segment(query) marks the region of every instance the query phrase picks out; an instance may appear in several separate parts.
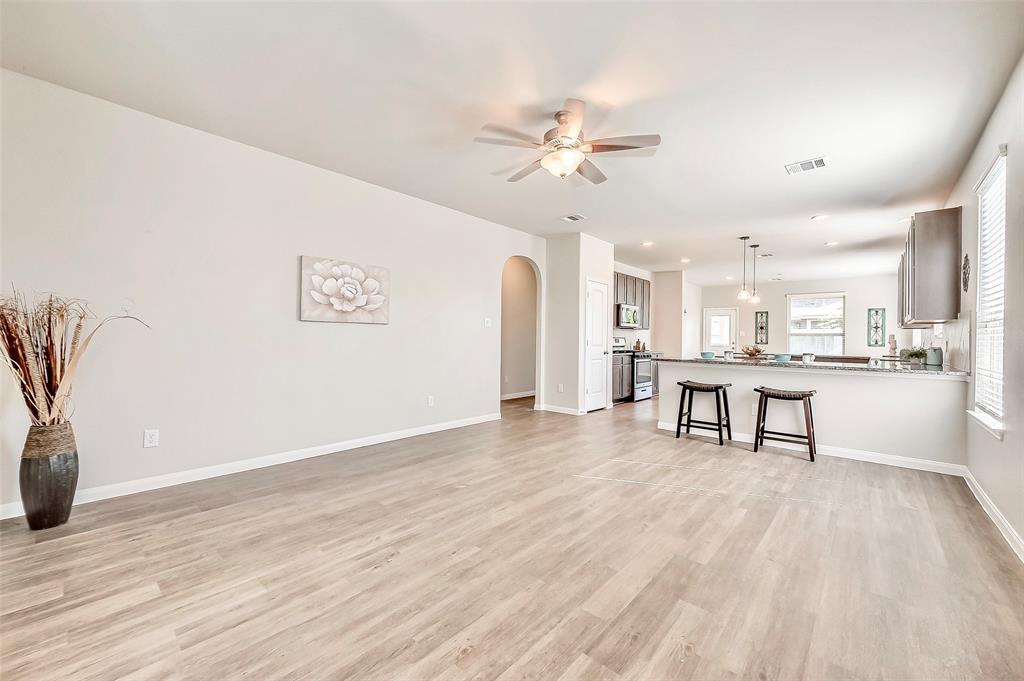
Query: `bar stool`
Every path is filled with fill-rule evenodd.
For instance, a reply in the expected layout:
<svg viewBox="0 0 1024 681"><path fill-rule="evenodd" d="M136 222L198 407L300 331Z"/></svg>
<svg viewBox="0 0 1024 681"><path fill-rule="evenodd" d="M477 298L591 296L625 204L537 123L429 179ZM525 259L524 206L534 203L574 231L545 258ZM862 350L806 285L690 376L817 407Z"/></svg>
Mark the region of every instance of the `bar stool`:
<svg viewBox="0 0 1024 681"><path fill-rule="evenodd" d="M779 441L808 446L811 463L815 460L816 449L811 399L817 392L813 390L806 391L777 389L761 386L754 389L759 395L756 425L754 439L754 452L758 451L759 445L763 446L765 440ZM805 421L805 428L806 434L798 434L766 430L766 415L768 403L771 399L790 401L802 401ZM771 435L780 436L786 437L772 437Z"/></svg>
<svg viewBox="0 0 1024 681"><path fill-rule="evenodd" d="M680 399L676 433L676 438L680 437L683 424L683 417L686 416L686 433L690 434L691 428L696 428L717 431L720 445L724 445L723 432L723 425L727 433L728 439L732 441L731 422L729 414L729 406L726 387L731 387L731 384L710 384L691 381L681 381L676 384L682 387ZM695 392L714 393L716 402L717 422L692 419L692 410L693 396ZM689 402L684 411L687 394L689 392ZM724 419L723 416L723 402L724 404Z"/></svg>

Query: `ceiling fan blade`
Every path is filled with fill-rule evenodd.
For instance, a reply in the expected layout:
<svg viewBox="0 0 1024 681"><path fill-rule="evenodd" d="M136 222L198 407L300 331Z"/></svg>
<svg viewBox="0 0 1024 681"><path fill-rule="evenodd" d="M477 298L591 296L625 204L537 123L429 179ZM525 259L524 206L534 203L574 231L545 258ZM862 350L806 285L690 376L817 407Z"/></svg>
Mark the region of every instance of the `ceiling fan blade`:
<svg viewBox="0 0 1024 681"><path fill-rule="evenodd" d="M585 103L578 99L570 98L565 100L564 111L568 113L566 121L561 127L563 135L574 139L578 137L581 133L584 119L585 107Z"/></svg>
<svg viewBox="0 0 1024 681"><path fill-rule="evenodd" d="M516 182L524 178L530 174L541 168L541 159L537 159L537 160L523 168L513 175L506 179L509 182Z"/></svg>
<svg viewBox="0 0 1024 681"><path fill-rule="evenodd" d="M648 134L646 135L634 135L614 137L592 140L588 141L588 144L593 147L620 147L624 149L629 148L641 148L658 146L661 142L661 136L657 134ZM616 151L621 149L607 149L604 151Z"/></svg>
<svg viewBox="0 0 1024 681"><path fill-rule="evenodd" d="M595 184L600 184L607 180L607 177L589 159L585 159L577 168L577 172L592 183Z"/></svg>
<svg viewBox="0 0 1024 681"><path fill-rule="evenodd" d="M518 140L497 138L475 137L473 141L480 143L507 146L535 149L541 145L537 142L527 142Z"/></svg>
<svg viewBox="0 0 1024 681"><path fill-rule="evenodd" d="M482 128L482 130L499 134L525 142L536 144L538 143L535 137L508 127L492 124L485 124Z"/></svg>

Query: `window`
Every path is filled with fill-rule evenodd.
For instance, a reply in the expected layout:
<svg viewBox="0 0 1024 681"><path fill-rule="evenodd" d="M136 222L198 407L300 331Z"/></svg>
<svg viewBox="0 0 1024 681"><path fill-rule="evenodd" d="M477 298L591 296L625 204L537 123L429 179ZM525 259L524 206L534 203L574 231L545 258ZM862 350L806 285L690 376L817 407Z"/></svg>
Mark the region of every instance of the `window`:
<svg viewBox="0 0 1024 681"><path fill-rule="evenodd" d="M843 355L845 350L845 293L829 293L827 294L792 294L788 295L789 319L789 353L800 354L807 352L826 355Z"/></svg>
<svg viewBox="0 0 1024 681"><path fill-rule="evenodd" d="M1003 412L1004 283L1006 196L1006 158L1004 150L976 190L979 198L979 225L975 384L975 408L998 420L1002 420Z"/></svg>

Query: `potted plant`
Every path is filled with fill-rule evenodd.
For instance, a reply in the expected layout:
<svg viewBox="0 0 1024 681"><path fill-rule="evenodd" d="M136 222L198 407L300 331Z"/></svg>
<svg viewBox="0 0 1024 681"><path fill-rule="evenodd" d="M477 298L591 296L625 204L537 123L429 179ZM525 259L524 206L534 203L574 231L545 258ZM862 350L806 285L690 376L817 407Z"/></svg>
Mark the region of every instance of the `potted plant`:
<svg viewBox="0 0 1024 681"><path fill-rule="evenodd" d="M922 365L927 355L927 349L921 346L915 346L901 351L901 358L908 362L911 367L919 368Z"/></svg>
<svg viewBox="0 0 1024 681"><path fill-rule="evenodd" d="M0 358L13 374L28 410L31 423L22 454L19 478L22 502L29 527L33 530L45 529L66 523L71 511L79 473L77 447L69 418L72 383L77 366L94 335L107 321L117 318L136 318L124 316L104 318L89 334L83 335L86 320L90 318L87 307L79 301L50 295L31 305L16 291L12 297L0 299Z"/></svg>

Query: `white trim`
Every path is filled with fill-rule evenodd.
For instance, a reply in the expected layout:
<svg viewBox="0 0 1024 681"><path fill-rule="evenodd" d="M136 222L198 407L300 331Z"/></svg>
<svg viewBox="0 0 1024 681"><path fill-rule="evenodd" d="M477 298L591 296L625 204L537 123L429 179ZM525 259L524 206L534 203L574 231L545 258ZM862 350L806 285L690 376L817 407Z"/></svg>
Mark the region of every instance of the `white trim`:
<svg viewBox="0 0 1024 681"><path fill-rule="evenodd" d="M966 482L981 506L998 529L1011 548L1022 562L1024 562L1024 542L995 504L983 489L981 485L968 469L964 476Z"/></svg>
<svg viewBox="0 0 1024 681"><path fill-rule="evenodd" d="M525 391L513 393L503 394L500 396L500 400L504 401L505 400L517 399L526 397L535 396L535 390L528 390L530 391Z"/></svg>
<svg viewBox="0 0 1024 681"><path fill-rule="evenodd" d="M968 409L966 412L968 416L987 432L1000 441L1004 439L1005 425L987 413L978 409Z"/></svg>
<svg viewBox="0 0 1024 681"><path fill-rule="evenodd" d="M977 194L983 184L992 170L1001 159L1008 156L1008 146L1006 143L998 144L998 153L994 156L972 188L972 193Z"/></svg>
<svg viewBox="0 0 1024 681"><path fill-rule="evenodd" d="M582 410L552 405L539 404L534 407L535 410L542 411L546 411L575 416L584 415L586 412Z"/></svg>
<svg viewBox="0 0 1024 681"><path fill-rule="evenodd" d="M817 451L819 455L856 460L956 476L964 476L968 469L963 465L868 451L818 444ZM764 446L806 452L808 448L803 445L780 442L772 442ZM746 443L753 443L753 434L733 433L733 440ZM658 421L658 428L664 430L675 431L677 425L673 422Z"/></svg>
<svg viewBox="0 0 1024 681"><path fill-rule="evenodd" d="M421 435L493 421L501 418L500 413L491 413L462 419L421 426L333 443L294 450L200 468L79 490L76 495L74 506L82 504L231 474L334 453ZM0 506L0 519L21 516L24 512L20 500Z"/></svg>

